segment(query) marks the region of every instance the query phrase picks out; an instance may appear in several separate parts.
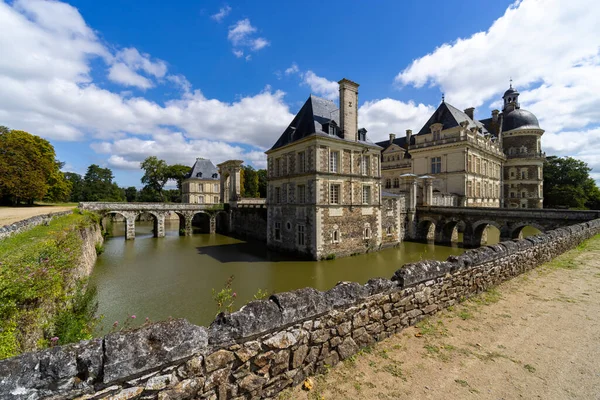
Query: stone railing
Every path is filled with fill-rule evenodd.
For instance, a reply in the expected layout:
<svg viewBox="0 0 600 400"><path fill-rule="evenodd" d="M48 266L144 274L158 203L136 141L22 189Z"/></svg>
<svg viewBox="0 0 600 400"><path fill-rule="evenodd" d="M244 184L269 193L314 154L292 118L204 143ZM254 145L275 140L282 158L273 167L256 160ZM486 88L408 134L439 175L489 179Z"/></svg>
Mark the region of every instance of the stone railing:
<svg viewBox="0 0 600 400"><path fill-rule="evenodd" d="M543 159L547 158L545 152L528 152L526 153L525 153L506 154L507 159L526 158L537 158Z"/></svg>
<svg viewBox="0 0 600 400"><path fill-rule="evenodd" d="M387 337L447 307L548 261L600 232L600 220L594 220L525 239L506 242L468 251L459 256L450 256L446 262L424 261L405 265L390 279L372 279L364 285L343 282L324 293L310 288L272 295L268 300L253 301L231 315L220 315L209 328L195 326L184 320L170 320L149 325L132 331L112 333L102 338L26 354L0 362L0 399L33 399L47 397L54 399L115 399L272 398L285 388L299 384L306 376L321 372L356 353L363 347Z"/></svg>
<svg viewBox="0 0 600 400"><path fill-rule="evenodd" d="M58 212L35 216L21 221L16 222L12 224L3 226L0 227L0 240L10 236L18 233L23 232L32 228L39 225L46 224L54 218L57 217L70 214L73 212L69 210L69 211Z"/></svg>
<svg viewBox="0 0 600 400"><path fill-rule="evenodd" d="M210 210L223 210L225 206L221 203L217 204L176 203L137 203L133 202L129 203L125 202L83 202L79 204L79 208L92 211L132 211L136 212L151 211L187 211Z"/></svg>

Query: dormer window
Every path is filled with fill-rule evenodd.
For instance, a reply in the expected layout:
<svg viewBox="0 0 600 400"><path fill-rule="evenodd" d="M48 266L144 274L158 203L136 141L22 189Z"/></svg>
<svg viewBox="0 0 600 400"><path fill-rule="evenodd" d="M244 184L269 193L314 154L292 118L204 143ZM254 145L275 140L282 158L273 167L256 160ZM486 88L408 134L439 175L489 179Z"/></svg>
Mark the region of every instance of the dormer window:
<svg viewBox="0 0 600 400"><path fill-rule="evenodd" d="M333 124L329 124L329 135L334 136L336 136L337 135L336 126Z"/></svg>
<svg viewBox="0 0 600 400"><path fill-rule="evenodd" d="M214 173L212 176L213 179L217 179L218 175L219 174Z"/></svg>
<svg viewBox="0 0 600 400"><path fill-rule="evenodd" d="M201 178L202 176L202 172L198 172L196 175L196 177Z"/></svg>
<svg viewBox="0 0 600 400"><path fill-rule="evenodd" d="M358 140L361 141L366 141L366 137L367 131L365 128L362 128L358 130Z"/></svg>

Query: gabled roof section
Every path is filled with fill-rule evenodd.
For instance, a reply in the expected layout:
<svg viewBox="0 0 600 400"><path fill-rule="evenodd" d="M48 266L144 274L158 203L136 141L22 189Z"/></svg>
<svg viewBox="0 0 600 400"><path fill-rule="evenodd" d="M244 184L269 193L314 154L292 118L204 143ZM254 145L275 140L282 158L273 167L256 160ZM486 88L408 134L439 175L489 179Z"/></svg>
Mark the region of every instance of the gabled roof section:
<svg viewBox="0 0 600 400"><path fill-rule="evenodd" d="M343 139L343 135L339 126L339 107L332 101L328 100L311 95L304 104L292 121L270 150L273 150L314 134L320 134L329 135L329 132L324 131L324 126L329 126L330 122L335 122L337 136Z"/></svg>
<svg viewBox="0 0 600 400"><path fill-rule="evenodd" d="M403 137L395 138L392 143L396 145L405 149L406 149L406 136L401 136ZM385 141L376 142L377 145L386 149L390 146L390 142L389 140L385 140ZM411 144L414 144L414 140L411 136Z"/></svg>
<svg viewBox="0 0 600 400"><path fill-rule="evenodd" d="M195 163L192 168L191 172L185 178L190 178L208 180L220 180L220 178L217 167L208 159L201 158L197 158Z"/></svg>
<svg viewBox="0 0 600 400"><path fill-rule="evenodd" d="M488 133L484 125L479 121L471 119L467 114L446 102L442 102L430 118L424 125L418 133L420 135L430 133L430 125L437 123L441 123L444 130L458 126L461 122L465 121L469 122L467 128L475 127L480 128L482 134Z"/></svg>

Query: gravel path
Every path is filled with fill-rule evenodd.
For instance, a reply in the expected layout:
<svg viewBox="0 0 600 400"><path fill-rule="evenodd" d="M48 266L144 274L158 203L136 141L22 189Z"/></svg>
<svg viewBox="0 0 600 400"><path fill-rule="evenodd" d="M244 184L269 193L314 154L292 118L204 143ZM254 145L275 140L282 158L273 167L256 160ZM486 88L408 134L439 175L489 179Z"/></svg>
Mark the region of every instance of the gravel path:
<svg viewBox="0 0 600 400"><path fill-rule="evenodd" d="M314 389L307 393L299 388L282 393L280 399L559 399L600 399L600 235L588 241L586 247L567 253L548 264L503 284L497 288L455 307L381 342L331 369L327 375L314 377Z"/></svg>
<svg viewBox="0 0 600 400"><path fill-rule="evenodd" d="M34 216L39 215L70 210L76 207L74 206L35 206L33 207L0 207L0 226L9 225L15 222L30 218Z"/></svg>

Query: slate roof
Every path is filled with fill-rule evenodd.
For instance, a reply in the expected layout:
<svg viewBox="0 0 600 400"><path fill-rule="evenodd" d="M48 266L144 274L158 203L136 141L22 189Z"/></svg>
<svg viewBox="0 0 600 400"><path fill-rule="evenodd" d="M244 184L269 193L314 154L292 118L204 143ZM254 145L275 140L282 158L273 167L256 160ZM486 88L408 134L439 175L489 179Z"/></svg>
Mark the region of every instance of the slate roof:
<svg viewBox="0 0 600 400"><path fill-rule="evenodd" d="M508 131L513 130L518 128L523 129L540 128L538 120L534 114L526 110L522 109L516 109L504 115L503 127L503 131Z"/></svg>
<svg viewBox="0 0 600 400"><path fill-rule="evenodd" d="M417 134L420 135L430 133L430 126L435 123L442 123L444 130L459 126L460 122L467 120L468 124L467 128L475 127L480 128L482 134L488 133L486 127L479 121L471 119L467 114L446 102L443 101Z"/></svg>
<svg viewBox="0 0 600 400"><path fill-rule="evenodd" d="M345 140L340 126L339 113L339 107L333 101L310 95L295 117L270 150L274 150L309 136L316 135L330 137L334 137L341 140ZM337 128L335 137L328 134L328 127L332 122ZM373 146L376 145L368 140L364 141L358 141L359 143L368 144Z"/></svg>
<svg viewBox="0 0 600 400"><path fill-rule="evenodd" d="M191 172L185 177L188 178L204 179L213 180L219 180L220 178L217 167L208 159L198 158L193 166Z"/></svg>

